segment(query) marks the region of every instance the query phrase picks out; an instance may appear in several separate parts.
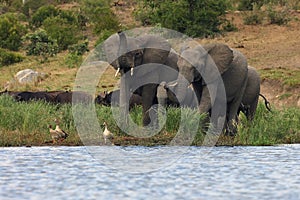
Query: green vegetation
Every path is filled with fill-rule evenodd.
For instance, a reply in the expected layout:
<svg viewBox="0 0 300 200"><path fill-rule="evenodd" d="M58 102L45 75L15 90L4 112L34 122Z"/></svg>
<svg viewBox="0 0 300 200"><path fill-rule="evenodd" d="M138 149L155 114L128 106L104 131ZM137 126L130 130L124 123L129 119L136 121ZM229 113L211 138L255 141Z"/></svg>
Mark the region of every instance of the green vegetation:
<svg viewBox="0 0 300 200"><path fill-rule="evenodd" d="M28 55L41 56L41 62L47 61L46 60L50 57L55 56L58 52L58 46L57 41L53 39L49 36L48 35L46 31L42 29L40 29L32 33L30 33L26 35L23 39L26 43L27 42L25 47L27 56Z"/></svg>
<svg viewBox="0 0 300 200"><path fill-rule="evenodd" d="M61 121L61 128L70 134L68 138L57 145L82 145L74 124L71 105L53 105L43 102L30 102L28 103L16 102L9 96L4 95L0 97L0 146L48 145L52 144L48 128L49 124L54 125L54 119L57 118ZM221 136L218 142L219 145L271 145L285 143L300 143L300 115L299 108L289 108L278 111L274 109L270 112L267 111L263 104L259 104L255 118L253 122L248 122L243 114L240 118L239 132L235 137ZM168 109L166 124L163 128L160 133L149 138L136 138L123 133L118 127L112 115L110 107L96 105L96 115L100 125L105 121L108 123L110 129L115 135L114 143L120 145L146 145L148 146L169 144L178 132L185 133L176 142L179 144L185 144L181 142L194 137L193 145L201 145L205 136L202 131L205 128L204 115L200 115L195 111L187 109L181 114L180 109L172 108ZM137 107L131 113L132 119L137 122L141 122L141 108ZM196 123L199 123L199 128L197 132L191 132L194 127L190 127ZM180 120L187 121L179 130Z"/></svg>
<svg viewBox="0 0 300 200"><path fill-rule="evenodd" d="M20 55L20 54L13 52L11 52L7 50L0 48L0 67L5 66L16 63L21 62L23 60L23 56Z"/></svg>
<svg viewBox="0 0 300 200"><path fill-rule="evenodd" d="M281 81L283 84L291 87L300 85L300 70L297 69L293 70L282 67L280 68L268 68L261 70L260 69L262 79L269 79Z"/></svg>
<svg viewBox="0 0 300 200"><path fill-rule="evenodd" d="M141 20L144 25L148 24L155 25L159 23L161 26L181 32L186 34L190 36L196 37L213 35L220 32L220 25L226 21L224 17L226 11L228 7L228 2L223 0L196 1L192 0L182 0L174 1L170 0L164 1L153 1L141 0L139 9L136 12L137 19Z"/></svg>
<svg viewBox="0 0 300 200"><path fill-rule="evenodd" d="M0 15L0 47L15 51L19 50L21 46L22 42L22 36L27 33L25 28L17 18L15 14L11 13L5 13L7 14Z"/></svg>

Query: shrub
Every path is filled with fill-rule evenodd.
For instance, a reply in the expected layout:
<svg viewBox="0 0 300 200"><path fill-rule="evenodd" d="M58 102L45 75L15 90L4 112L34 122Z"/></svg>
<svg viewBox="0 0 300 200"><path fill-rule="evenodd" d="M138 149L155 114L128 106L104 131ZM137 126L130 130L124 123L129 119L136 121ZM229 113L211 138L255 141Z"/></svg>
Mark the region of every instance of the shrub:
<svg viewBox="0 0 300 200"><path fill-rule="evenodd" d="M222 23L226 21L224 19L225 11L227 8L228 2L221 0L196 1L192 0L179 0L175 1L171 0L162 1L154 1L140 0L140 5L135 14L137 19L142 20L142 24L150 24L154 25L160 23L164 27L178 31L189 35L190 36L204 36L213 35L218 32L220 32L219 28Z"/></svg>
<svg viewBox="0 0 300 200"><path fill-rule="evenodd" d="M56 40L53 39L49 36L48 35L46 31L42 29L41 29L39 30L38 30L33 33L28 34L24 37L24 41L27 41L26 48L25 46L27 55L31 55L40 56L42 57L41 61L43 62L47 60L49 56L50 57L56 55L58 51L58 46Z"/></svg>
<svg viewBox="0 0 300 200"><path fill-rule="evenodd" d="M286 10L277 11L275 10L271 7L269 7L267 11L267 15L269 19L271 24L284 25L288 23L291 19L290 19L288 11Z"/></svg>
<svg viewBox="0 0 300 200"><path fill-rule="evenodd" d="M255 6L259 8L263 5L264 1L258 0L240 0L239 4L238 5L238 10L243 11L251 10L255 9Z"/></svg>
<svg viewBox="0 0 300 200"><path fill-rule="evenodd" d="M43 21L49 17L53 17L58 15L59 13L58 9L57 9L52 5L47 5L39 8L33 15L31 19L31 25L35 26L36 27L40 27L42 25Z"/></svg>
<svg viewBox="0 0 300 200"><path fill-rule="evenodd" d="M0 67L16 63L21 62L23 59L23 57L19 54L12 52L6 51L8 50L2 49L0 47Z"/></svg>
<svg viewBox="0 0 300 200"><path fill-rule="evenodd" d="M65 60L65 64L70 68L72 68L79 67L82 62L82 55L79 55L75 53L70 53L66 56Z"/></svg>
<svg viewBox="0 0 300 200"><path fill-rule="evenodd" d="M34 13L41 7L45 5L47 5L48 1L46 0L26 0L26 3L24 5L22 11L23 9L23 14L27 15L28 16L32 15Z"/></svg>
<svg viewBox="0 0 300 200"><path fill-rule="evenodd" d="M116 16L114 14L111 10L110 7L110 1L106 0L83 0L83 5L84 15L88 18L90 23L92 24L94 33L98 34L102 32L102 30L113 30L117 31L119 28L119 23Z"/></svg>
<svg viewBox="0 0 300 200"><path fill-rule="evenodd" d="M243 18L244 24L249 25L253 25L262 24L262 23L264 16L262 12L260 11L252 11L250 12L245 14L245 16Z"/></svg>
<svg viewBox="0 0 300 200"><path fill-rule="evenodd" d="M76 25L71 24L65 19L63 19L58 16L56 17L47 18L43 23L43 26L46 31L53 39L57 40L57 43L59 47L59 50L66 50L69 45L75 44L79 41L80 37L78 33L80 33L80 31Z"/></svg>
<svg viewBox="0 0 300 200"><path fill-rule="evenodd" d="M73 54L82 55L86 52L89 51L88 46L89 43L88 40L84 40L84 41L78 43L70 46L68 48L69 52Z"/></svg>
<svg viewBox="0 0 300 200"><path fill-rule="evenodd" d="M1 15L0 18L0 47L15 51L17 51L20 47L22 43L22 36L26 34L26 29L17 19L15 15L11 13L6 13L8 14Z"/></svg>

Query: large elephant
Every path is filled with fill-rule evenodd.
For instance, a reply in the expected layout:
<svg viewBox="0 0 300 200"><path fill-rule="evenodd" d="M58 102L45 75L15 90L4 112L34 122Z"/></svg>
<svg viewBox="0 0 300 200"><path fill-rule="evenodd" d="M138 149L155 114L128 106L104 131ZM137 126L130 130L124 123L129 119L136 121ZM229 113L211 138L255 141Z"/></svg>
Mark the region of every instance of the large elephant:
<svg viewBox="0 0 300 200"><path fill-rule="evenodd" d="M237 117L237 113L243 97L247 82L247 74L248 72L247 61L244 55L238 51L230 48L224 44L207 44L209 45L199 46L192 48L183 49L179 58L178 63L180 74L177 79L178 85L176 93L177 98L180 102L185 98L188 85L192 84L199 102L198 107L200 114L214 110L212 121L213 125L217 127L224 126L220 120L225 118L226 130L228 134L235 134L236 132L235 120ZM223 109L227 106L227 110Z"/></svg>
<svg viewBox="0 0 300 200"><path fill-rule="evenodd" d="M160 37L152 35L145 35L134 38L126 36L124 32L121 32L110 37L105 43L106 53L108 57L116 52L118 54L116 59L107 58L110 63L117 71L121 73L120 96L120 104L121 112L124 112L125 120L127 122L128 110L128 104L130 93L134 92L138 94L142 97L143 119L143 125L145 126L155 124L155 120L151 121L150 114L151 107L155 104L157 104L156 90L159 83L163 81L168 82L177 79L177 61L178 57L175 51L171 50L171 45L164 39Z"/></svg>

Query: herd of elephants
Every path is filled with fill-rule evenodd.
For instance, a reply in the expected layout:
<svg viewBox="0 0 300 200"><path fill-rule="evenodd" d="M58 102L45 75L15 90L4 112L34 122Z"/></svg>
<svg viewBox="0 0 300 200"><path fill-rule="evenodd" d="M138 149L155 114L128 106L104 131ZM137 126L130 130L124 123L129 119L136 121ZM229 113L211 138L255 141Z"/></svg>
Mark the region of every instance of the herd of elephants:
<svg viewBox="0 0 300 200"><path fill-rule="evenodd" d="M136 37L128 36L124 31L113 35L104 42L103 48L106 54L106 60L112 67L116 69L116 77L120 72L120 89L110 92L103 92L96 96L95 98L82 91L61 91L19 92L5 91L0 94L8 94L18 101L43 100L54 103L72 103L72 97L76 96L76 100L80 102L93 101L97 103L109 106L118 104L122 108L126 115L133 106L141 104L143 115L142 119L144 127L154 125L155 121L149 111L154 108L157 104L167 107L171 106L180 107L189 107L193 109L197 109L201 113L208 113L212 120L211 121L214 125L219 126L220 117L225 119L221 125L224 132L231 135L235 135L237 130L236 125L238 121L238 116L240 112L244 113L248 120L252 120L255 114L257 108L259 96L263 97L267 108L269 109L267 100L260 93L260 77L256 69L248 65L246 57L240 52L222 43L218 43L192 46L186 45L180 48L180 52L175 51L172 47L169 41L159 36L148 34Z"/></svg>

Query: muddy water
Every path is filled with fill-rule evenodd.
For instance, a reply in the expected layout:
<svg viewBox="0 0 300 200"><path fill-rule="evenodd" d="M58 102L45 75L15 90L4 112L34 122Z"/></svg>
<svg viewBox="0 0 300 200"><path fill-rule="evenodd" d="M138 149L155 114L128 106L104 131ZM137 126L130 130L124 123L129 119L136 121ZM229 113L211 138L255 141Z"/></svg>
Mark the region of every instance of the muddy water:
<svg viewBox="0 0 300 200"><path fill-rule="evenodd" d="M80 147L36 147L0 148L1 161L0 166L0 199L97 199L300 199L300 145L289 145L285 146L255 147L216 147L212 148L196 147Z"/></svg>

